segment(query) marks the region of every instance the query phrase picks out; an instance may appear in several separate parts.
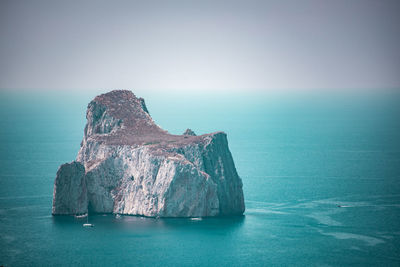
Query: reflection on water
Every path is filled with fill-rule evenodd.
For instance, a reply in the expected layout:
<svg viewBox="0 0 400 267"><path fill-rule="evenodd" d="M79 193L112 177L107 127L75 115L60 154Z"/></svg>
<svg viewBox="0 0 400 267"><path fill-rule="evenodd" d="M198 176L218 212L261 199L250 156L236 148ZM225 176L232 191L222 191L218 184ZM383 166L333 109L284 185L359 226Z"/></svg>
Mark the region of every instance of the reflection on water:
<svg viewBox="0 0 400 267"><path fill-rule="evenodd" d="M93 214L89 216L88 221L93 224L98 228L106 228L115 230L130 231L142 231L146 230L155 231L173 230L198 231L217 231L222 229L225 231L234 231L240 228L243 224L245 220L245 216L206 217L205 217L200 220L193 220L190 218L153 218L138 216L121 215L119 218L112 214ZM85 218L76 218L73 216L52 216L52 222L55 227L73 227L80 226L88 220Z"/></svg>
<svg viewBox="0 0 400 267"><path fill-rule="evenodd" d="M374 246L378 244L384 243L385 242L381 239L376 238L368 236L355 234L342 232L324 232L319 230L320 233L325 235L332 236L338 239L354 239L362 241L366 243L366 245L370 246Z"/></svg>

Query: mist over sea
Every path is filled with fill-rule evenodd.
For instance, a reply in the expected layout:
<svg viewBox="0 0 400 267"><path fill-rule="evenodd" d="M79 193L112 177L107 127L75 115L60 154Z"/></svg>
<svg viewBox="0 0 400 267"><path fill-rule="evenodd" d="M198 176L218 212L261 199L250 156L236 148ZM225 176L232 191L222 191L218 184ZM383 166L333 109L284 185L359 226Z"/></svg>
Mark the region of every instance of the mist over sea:
<svg viewBox="0 0 400 267"><path fill-rule="evenodd" d="M88 220L96 226L90 229L82 227L82 220L71 217L51 217L51 209L54 178L60 164L75 160L82 139L87 105L98 93L89 91L59 92L42 92L0 90L0 266L108 266L112 265L153 266L278 266L285 265L308 266L400 266L400 93L306 93L302 94L234 93L145 93L136 95L144 97L151 116L156 123L173 134L182 134L187 127L200 134L222 130L227 133L229 145L238 172L243 181L246 210L244 217L205 218L201 220L181 219L156 219L131 216L91 215Z"/></svg>

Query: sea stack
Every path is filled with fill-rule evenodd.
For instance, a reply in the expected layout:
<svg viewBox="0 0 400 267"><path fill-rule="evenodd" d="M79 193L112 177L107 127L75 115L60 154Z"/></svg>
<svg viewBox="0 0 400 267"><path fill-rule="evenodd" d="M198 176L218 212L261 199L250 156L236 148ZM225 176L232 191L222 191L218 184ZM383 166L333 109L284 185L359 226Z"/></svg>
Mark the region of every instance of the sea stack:
<svg viewBox="0 0 400 267"><path fill-rule="evenodd" d="M87 122L84 131L84 135L76 161L59 166L54 185L52 215L73 215L87 212L135 215L154 217L195 217L233 215L242 215L245 209L242 182L238 175L228 146L227 135L223 132L218 132L196 136L193 131L188 130L182 135L172 135L154 123L142 98L137 98L130 90L116 90L98 96L89 103L86 114Z"/></svg>

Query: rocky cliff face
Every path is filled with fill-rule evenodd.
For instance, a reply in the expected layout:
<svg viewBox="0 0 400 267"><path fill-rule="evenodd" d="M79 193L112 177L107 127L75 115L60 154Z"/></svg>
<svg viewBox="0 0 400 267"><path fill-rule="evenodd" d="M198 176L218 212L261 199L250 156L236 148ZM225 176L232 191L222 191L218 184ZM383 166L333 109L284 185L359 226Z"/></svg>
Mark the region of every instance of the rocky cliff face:
<svg viewBox="0 0 400 267"><path fill-rule="evenodd" d="M55 182L52 213L56 215L61 214L73 214L89 212L112 213L158 217L193 217L243 214L245 208L241 180L236 171L228 146L226 134L219 132L197 136L191 130L182 135L171 135L155 124L150 116L143 99L137 98L131 91L117 90L98 96L88 104L87 121L81 146L76 162L60 165Z"/></svg>

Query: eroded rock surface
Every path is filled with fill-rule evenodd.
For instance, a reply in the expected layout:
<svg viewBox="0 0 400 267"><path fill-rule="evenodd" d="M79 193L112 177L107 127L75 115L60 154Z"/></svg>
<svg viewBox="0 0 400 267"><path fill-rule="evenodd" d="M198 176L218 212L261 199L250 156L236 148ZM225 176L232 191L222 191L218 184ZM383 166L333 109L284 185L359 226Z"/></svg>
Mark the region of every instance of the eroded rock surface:
<svg viewBox="0 0 400 267"><path fill-rule="evenodd" d="M86 213L88 205L87 191L85 177L85 169L83 165L79 162L74 162L61 165L57 173L57 177L54 184L53 201L52 214L79 214Z"/></svg>
<svg viewBox="0 0 400 267"><path fill-rule="evenodd" d="M112 213L158 217L192 217L243 214L245 208L241 180L236 171L225 133L219 132L197 136L191 130L187 130L184 135L172 135L154 123L142 98L137 98L131 91L117 90L98 96L88 104L87 121L80 150L75 162L62 165L57 174L54 190L53 205L53 214L74 214L86 212Z"/></svg>

